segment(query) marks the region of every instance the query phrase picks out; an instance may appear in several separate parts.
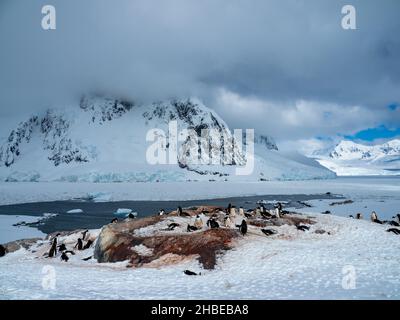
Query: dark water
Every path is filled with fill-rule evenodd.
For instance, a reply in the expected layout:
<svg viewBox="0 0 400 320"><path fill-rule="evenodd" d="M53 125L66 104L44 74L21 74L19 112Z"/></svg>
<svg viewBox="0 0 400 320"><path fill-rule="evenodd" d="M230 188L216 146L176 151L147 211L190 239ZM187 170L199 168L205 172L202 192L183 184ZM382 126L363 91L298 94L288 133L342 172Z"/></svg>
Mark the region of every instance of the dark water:
<svg viewBox="0 0 400 320"><path fill-rule="evenodd" d="M187 207L203 205L211 205L227 207L229 203L238 207L241 206L246 209L254 208L259 200L273 201L272 200L290 202L285 206L290 207L300 208L304 206L301 202L309 200L320 199L339 199L343 197L336 195L322 194L310 195L273 195L242 197L236 197L220 199L197 200L183 201L129 201L107 202L75 201L65 201L43 202L9 205L0 206L0 215L16 215L41 216L45 213L56 213L59 215L43 221L43 223L36 226L41 232L48 233L64 230L72 230L82 228L98 228L110 222L110 220L116 217L114 214L118 208L128 208L138 212L138 217L143 217L156 214L162 208L167 212L174 210L179 206L183 207ZM72 209L82 209L84 213L66 213ZM272 208L272 205L266 205L267 209Z"/></svg>

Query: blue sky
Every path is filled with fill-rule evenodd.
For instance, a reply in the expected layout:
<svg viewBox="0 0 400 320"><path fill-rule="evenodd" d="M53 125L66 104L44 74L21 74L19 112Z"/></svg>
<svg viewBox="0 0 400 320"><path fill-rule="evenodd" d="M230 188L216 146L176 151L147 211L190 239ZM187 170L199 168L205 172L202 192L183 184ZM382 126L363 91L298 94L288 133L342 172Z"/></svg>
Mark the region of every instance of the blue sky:
<svg viewBox="0 0 400 320"><path fill-rule="evenodd" d="M379 126L374 128L370 128L363 130L360 131L353 135L347 135L343 136L347 139L353 140L357 140L372 141L379 139L387 139L394 138L398 136L400 136L400 127L395 128L391 129L387 128L384 124Z"/></svg>

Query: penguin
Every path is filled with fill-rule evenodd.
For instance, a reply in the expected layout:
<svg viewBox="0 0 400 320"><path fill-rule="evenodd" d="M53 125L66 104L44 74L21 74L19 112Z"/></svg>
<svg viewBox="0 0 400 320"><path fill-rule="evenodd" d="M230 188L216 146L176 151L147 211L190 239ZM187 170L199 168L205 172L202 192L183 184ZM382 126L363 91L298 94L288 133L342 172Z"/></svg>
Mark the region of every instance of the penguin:
<svg viewBox="0 0 400 320"><path fill-rule="evenodd" d="M400 235L400 230L395 228L391 228L385 231L390 232L392 232L397 235Z"/></svg>
<svg viewBox="0 0 400 320"><path fill-rule="evenodd" d="M252 214L248 212L244 213L244 216L247 218L251 218L252 216Z"/></svg>
<svg viewBox="0 0 400 320"><path fill-rule="evenodd" d="M178 215L181 216L189 217L191 215L186 212L183 212L182 207L180 206L178 206L178 210L176 211L178 211Z"/></svg>
<svg viewBox="0 0 400 320"><path fill-rule="evenodd" d="M117 223L118 222L118 218L113 218L110 223Z"/></svg>
<svg viewBox="0 0 400 320"><path fill-rule="evenodd" d="M89 239L85 245L82 250L86 250L86 249L90 248L93 243L93 241Z"/></svg>
<svg viewBox="0 0 400 320"><path fill-rule="evenodd" d="M192 226L188 224L187 227L187 232L195 231L199 230L194 226Z"/></svg>
<svg viewBox="0 0 400 320"><path fill-rule="evenodd" d="M203 222L199 215L197 215L194 222L194 226L198 229L202 229L203 227Z"/></svg>
<svg viewBox="0 0 400 320"><path fill-rule="evenodd" d="M275 216L276 218L280 218L280 210L277 208L275 208Z"/></svg>
<svg viewBox="0 0 400 320"><path fill-rule="evenodd" d="M256 216L257 215L260 215L261 213L260 207L257 207L255 211Z"/></svg>
<svg viewBox="0 0 400 320"><path fill-rule="evenodd" d="M161 216L165 214L165 211L166 210L163 209L159 210L159 211L158 215Z"/></svg>
<svg viewBox="0 0 400 320"><path fill-rule="evenodd" d="M93 257L91 256L81 259L84 261L87 261L91 259Z"/></svg>
<svg viewBox="0 0 400 320"><path fill-rule="evenodd" d="M400 224L398 222L394 221L390 221L389 224L393 226L400 227Z"/></svg>
<svg viewBox="0 0 400 320"><path fill-rule="evenodd" d="M85 240L86 235L88 232L88 230L84 230L86 231L82 232L82 240Z"/></svg>
<svg viewBox="0 0 400 320"><path fill-rule="evenodd" d="M135 219L135 215L131 213L128 214L128 219Z"/></svg>
<svg viewBox="0 0 400 320"><path fill-rule="evenodd" d="M226 228L233 228L234 226L234 224L229 216L226 216L224 220L224 224Z"/></svg>
<svg viewBox="0 0 400 320"><path fill-rule="evenodd" d="M67 262L68 262L69 258L67 254L64 252L63 251L61 256L62 257L60 257L62 261Z"/></svg>
<svg viewBox="0 0 400 320"><path fill-rule="evenodd" d="M79 237L76 244L74 247L75 248L79 249L77 250L82 250L83 246L83 243L81 239Z"/></svg>
<svg viewBox="0 0 400 320"><path fill-rule="evenodd" d="M247 222L243 219L241 224L239 225L235 225L239 228L239 232L240 231L242 235L246 235L248 227L247 226Z"/></svg>
<svg viewBox="0 0 400 320"><path fill-rule="evenodd" d="M244 217L244 211L243 207L240 206L239 209L239 215L243 217Z"/></svg>
<svg viewBox="0 0 400 320"><path fill-rule="evenodd" d="M354 219L354 216L353 215L349 215L349 219L350 218Z"/></svg>
<svg viewBox="0 0 400 320"><path fill-rule="evenodd" d="M176 227L181 226L177 223L173 223L169 224L167 229L170 231L174 230Z"/></svg>
<svg viewBox="0 0 400 320"><path fill-rule="evenodd" d="M184 270L184 272L183 270L184 274L192 276L193 275L201 275L201 273L198 274L192 271L188 270Z"/></svg>
<svg viewBox="0 0 400 320"><path fill-rule="evenodd" d="M229 203L227 208L226 211L229 215L230 214L232 205L230 204L232 203Z"/></svg>
<svg viewBox="0 0 400 320"><path fill-rule="evenodd" d="M62 244L58 246L58 250L61 252L66 250L67 249L65 245L66 244Z"/></svg>
<svg viewBox="0 0 400 320"><path fill-rule="evenodd" d="M5 256L6 252L6 248L2 245L0 245L0 257L1 257Z"/></svg>
<svg viewBox="0 0 400 320"><path fill-rule="evenodd" d="M396 217L398 223L400 223L400 214L397 214Z"/></svg>
<svg viewBox="0 0 400 320"><path fill-rule="evenodd" d="M360 219L359 220L363 219L363 217L361 213L357 213L356 215L356 219Z"/></svg>
<svg viewBox="0 0 400 320"><path fill-rule="evenodd" d="M56 236L53 240L52 245L49 251L48 257L54 257L57 253L57 238Z"/></svg>
<svg viewBox="0 0 400 320"><path fill-rule="evenodd" d="M266 219L268 219L272 218L272 216L266 209L265 211L261 211L261 216Z"/></svg>
<svg viewBox="0 0 400 320"><path fill-rule="evenodd" d="M270 236L276 234L277 232L275 230L271 229L261 229L261 230L266 236Z"/></svg>
<svg viewBox="0 0 400 320"><path fill-rule="evenodd" d="M282 207L283 208L281 203L279 201L277 204L277 208L279 212L280 215L282 211Z"/></svg>
<svg viewBox="0 0 400 320"><path fill-rule="evenodd" d="M379 220L377 215L375 211L374 210L371 214L371 221L375 223L382 224L382 221Z"/></svg>
<svg viewBox="0 0 400 320"><path fill-rule="evenodd" d="M236 216L236 207L232 206L231 207L229 214L232 218L235 218Z"/></svg>
<svg viewBox="0 0 400 320"><path fill-rule="evenodd" d="M214 220L216 219L210 218L207 222L207 227L208 225L211 229L215 229L219 228L219 225L217 221Z"/></svg>
<svg viewBox="0 0 400 320"><path fill-rule="evenodd" d="M305 232L305 231L310 229L310 227L305 225L297 225L296 227L297 229L302 231Z"/></svg>

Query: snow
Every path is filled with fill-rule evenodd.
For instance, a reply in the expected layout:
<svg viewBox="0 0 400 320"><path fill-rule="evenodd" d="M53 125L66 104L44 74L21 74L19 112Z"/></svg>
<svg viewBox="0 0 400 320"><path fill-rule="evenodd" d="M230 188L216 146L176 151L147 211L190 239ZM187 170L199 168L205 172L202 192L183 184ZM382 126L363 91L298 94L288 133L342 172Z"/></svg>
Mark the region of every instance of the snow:
<svg viewBox="0 0 400 320"><path fill-rule="evenodd" d="M67 213L83 213L83 210L81 209L70 209L72 210L68 210Z"/></svg>
<svg viewBox="0 0 400 320"><path fill-rule="evenodd" d="M90 251L83 251L66 263L56 259L36 259L34 255L23 250L7 255L0 259L1 296L5 299L200 299L400 299L400 256L396 253L400 248L400 237L385 231L386 227L369 222L333 216L313 214L319 222L307 232L302 232L291 226L274 227L284 236L277 235L270 237L261 236L253 227L249 227L249 235L237 240L235 248L219 257L216 269L212 271L204 271L195 259L186 260L178 264L159 267L135 268L126 268L126 263L106 264L98 264L94 261L83 262L80 258L90 255ZM43 269L46 265L54 268L56 281L55 289L46 289L41 286L44 276ZM354 270L355 289L346 286L347 270ZM201 276L187 276L182 273L186 269L201 273ZM315 234L316 229L323 229L331 234ZM137 247L137 251L144 252L149 248Z"/></svg>
<svg viewBox="0 0 400 320"><path fill-rule="evenodd" d="M36 237L41 238L45 237L47 235L35 228L27 226L12 226L15 224L22 222L30 223L37 222L40 218L32 216L4 215L0 215L0 244L3 244L12 241L21 239L36 238Z"/></svg>
<svg viewBox="0 0 400 320"><path fill-rule="evenodd" d="M318 153L317 160L321 165L333 171L340 176L381 175L400 175L400 139L395 139L382 144L372 145L365 145L351 141L341 141L332 151Z"/></svg>

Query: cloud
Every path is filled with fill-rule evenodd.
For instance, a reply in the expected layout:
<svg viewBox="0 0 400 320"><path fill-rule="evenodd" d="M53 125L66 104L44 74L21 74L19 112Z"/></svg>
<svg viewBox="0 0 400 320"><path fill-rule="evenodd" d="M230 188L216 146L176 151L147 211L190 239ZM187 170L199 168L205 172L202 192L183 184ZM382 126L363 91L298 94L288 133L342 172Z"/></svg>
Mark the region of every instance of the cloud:
<svg viewBox="0 0 400 320"><path fill-rule="evenodd" d="M179 97L196 96L215 109L234 127L254 127L260 131L274 135L280 140L309 138L318 135L352 134L356 131L382 123L390 127L400 123L399 108L392 110L386 106L400 103L400 40L398 36L400 29L398 15L400 4L397 0L389 0L379 3L356 0L351 1L357 11L357 31L346 31L341 28L341 8L347 1L294 0L224 1L205 0L137 1L120 0L116 2L101 0L53 0L57 15L57 28L54 32L41 30L41 7L48 3L42 0L3 0L0 4L0 105L0 118L7 119L36 111L54 104L68 103L70 98L89 90L105 90L143 102Z"/></svg>

